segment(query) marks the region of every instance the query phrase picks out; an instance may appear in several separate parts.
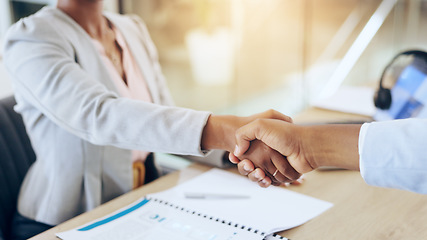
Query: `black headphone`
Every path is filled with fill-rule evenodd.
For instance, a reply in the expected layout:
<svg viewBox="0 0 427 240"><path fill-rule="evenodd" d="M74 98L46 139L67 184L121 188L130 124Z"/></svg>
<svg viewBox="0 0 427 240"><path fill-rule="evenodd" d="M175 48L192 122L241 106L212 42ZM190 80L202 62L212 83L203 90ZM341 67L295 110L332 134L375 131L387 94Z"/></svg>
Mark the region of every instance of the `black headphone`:
<svg viewBox="0 0 427 240"><path fill-rule="evenodd" d="M375 94L374 99L374 103L377 108L385 110L390 108L392 100L391 89L384 88L382 83L385 75L388 70L395 62L399 57L413 55L414 57L413 62L412 60L411 65L424 72L427 72L427 53L423 51L419 50L411 50L405 51L400 53L393 58L391 62L387 65L383 72L379 83L379 87Z"/></svg>

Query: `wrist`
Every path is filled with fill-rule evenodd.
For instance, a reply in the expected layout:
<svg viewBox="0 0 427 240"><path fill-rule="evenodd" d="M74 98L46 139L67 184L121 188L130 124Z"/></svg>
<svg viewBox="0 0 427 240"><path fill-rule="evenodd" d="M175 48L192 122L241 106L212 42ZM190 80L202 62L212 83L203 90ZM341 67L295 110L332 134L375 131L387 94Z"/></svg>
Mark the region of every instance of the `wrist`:
<svg viewBox="0 0 427 240"><path fill-rule="evenodd" d="M315 128L311 126L299 126L295 128L296 134L295 132L294 136L300 136L296 140L296 145L299 146L299 154L311 168L313 170L319 167L322 163L322 159L319 155L318 137Z"/></svg>
<svg viewBox="0 0 427 240"><path fill-rule="evenodd" d="M301 139L304 153L308 163L314 168L325 166L332 166L350 169L357 169L355 162L358 163L358 133L360 129L360 125L353 125L349 124L335 125L331 125L305 126L304 135Z"/></svg>
<svg viewBox="0 0 427 240"><path fill-rule="evenodd" d="M202 149L205 150L220 149L232 152L235 146L235 140L234 135L236 131L243 123L241 123L241 119L238 117L230 115L211 115L208 119L202 134L201 145Z"/></svg>

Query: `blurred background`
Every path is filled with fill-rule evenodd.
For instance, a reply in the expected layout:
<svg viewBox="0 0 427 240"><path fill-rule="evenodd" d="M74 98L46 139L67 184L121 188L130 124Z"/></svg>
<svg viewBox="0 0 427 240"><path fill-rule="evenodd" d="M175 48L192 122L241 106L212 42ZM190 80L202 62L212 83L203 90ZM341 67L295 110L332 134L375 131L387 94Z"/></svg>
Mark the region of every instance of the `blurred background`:
<svg viewBox="0 0 427 240"><path fill-rule="evenodd" d="M176 103L179 106L222 113L246 115L273 108L291 116L303 110L317 99L332 94L340 85L353 85L376 86L383 68L394 55L403 50L415 48L426 49L427 33L421 26L426 26L427 16L427 1L421 0L230 0L105 0L105 10L129 14L136 14L143 18L158 49L163 70ZM0 0L1 32L2 39L8 26L19 19L36 11L46 5L55 5L56 0ZM0 94L5 95L13 91L1 67Z"/></svg>
<svg viewBox="0 0 427 240"><path fill-rule="evenodd" d="M106 11L139 15L146 23L159 53L161 65L176 104L182 107L211 111L218 114L226 114L248 115L272 108L293 117L320 99L330 96L343 86L368 86L376 89L383 69L396 54L407 49L427 49L427 31L422 27L427 25L427 0L159 0L104 0ZM45 5L55 5L56 0L0 0L0 42L8 27L19 19L35 12ZM14 92L1 63L0 68L0 98Z"/></svg>

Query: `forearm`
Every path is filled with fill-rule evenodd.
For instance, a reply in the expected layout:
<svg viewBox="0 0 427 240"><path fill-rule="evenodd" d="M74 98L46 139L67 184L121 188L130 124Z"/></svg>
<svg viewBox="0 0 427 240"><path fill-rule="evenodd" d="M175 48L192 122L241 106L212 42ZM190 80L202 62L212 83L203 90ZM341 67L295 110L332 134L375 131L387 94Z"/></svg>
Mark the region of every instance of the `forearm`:
<svg viewBox="0 0 427 240"><path fill-rule="evenodd" d="M315 168L323 166L334 166L352 170L359 170L359 165L358 142L361 125L351 124L340 124L338 125L327 125L305 126L299 127L297 131L300 131L301 151L309 163Z"/></svg>

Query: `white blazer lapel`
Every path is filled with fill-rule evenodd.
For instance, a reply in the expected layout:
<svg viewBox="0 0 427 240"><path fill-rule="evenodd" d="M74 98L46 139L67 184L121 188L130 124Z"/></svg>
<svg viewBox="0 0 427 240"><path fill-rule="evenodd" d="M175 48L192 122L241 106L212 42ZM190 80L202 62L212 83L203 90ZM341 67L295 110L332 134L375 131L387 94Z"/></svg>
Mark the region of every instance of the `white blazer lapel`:
<svg viewBox="0 0 427 240"><path fill-rule="evenodd" d="M121 18L113 15L107 14L107 16L113 23L122 34L129 48L132 53L135 60L140 68L149 89L152 99L154 103L160 103L159 89L157 89L156 78L157 77L154 68L153 62L150 55L145 37L142 33L138 26L134 22L127 18ZM136 51L138 53L146 53L142 54L135 55Z"/></svg>

